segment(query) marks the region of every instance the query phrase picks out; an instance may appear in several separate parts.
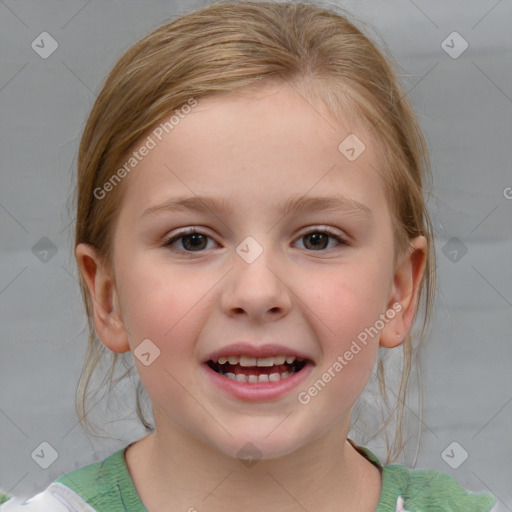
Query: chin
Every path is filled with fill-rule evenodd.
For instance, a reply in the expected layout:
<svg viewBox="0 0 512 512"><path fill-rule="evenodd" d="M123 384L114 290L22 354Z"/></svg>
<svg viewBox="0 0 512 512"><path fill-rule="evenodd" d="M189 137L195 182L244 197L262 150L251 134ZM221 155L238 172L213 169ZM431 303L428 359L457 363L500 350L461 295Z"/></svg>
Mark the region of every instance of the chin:
<svg viewBox="0 0 512 512"><path fill-rule="evenodd" d="M279 421L272 421L273 426L269 429L267 425L260 427L253 422L250 428L234 430L227 429L234 437L227 435L221 440L217 440L212 443L215 448L227 456L239 459L249 467L251 467L259 460L271 460L286 456L291 454L310 442L311 440L302 435L293 436L293 429L284 427L276 429L276 425L279 425Z"/></svg>

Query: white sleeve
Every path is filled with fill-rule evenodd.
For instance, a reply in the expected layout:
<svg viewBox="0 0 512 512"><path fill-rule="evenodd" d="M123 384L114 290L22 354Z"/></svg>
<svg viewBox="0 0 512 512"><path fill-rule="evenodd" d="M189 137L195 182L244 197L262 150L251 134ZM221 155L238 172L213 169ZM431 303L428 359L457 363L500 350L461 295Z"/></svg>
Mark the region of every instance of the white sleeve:
<svg viewBox="0 0 512 512"><path fill-rule="evenodd" d="M12 498L0 506L0 512L97 512L69 487L57 482L54 482L43 491L26 501L22 499Z"/></svg>

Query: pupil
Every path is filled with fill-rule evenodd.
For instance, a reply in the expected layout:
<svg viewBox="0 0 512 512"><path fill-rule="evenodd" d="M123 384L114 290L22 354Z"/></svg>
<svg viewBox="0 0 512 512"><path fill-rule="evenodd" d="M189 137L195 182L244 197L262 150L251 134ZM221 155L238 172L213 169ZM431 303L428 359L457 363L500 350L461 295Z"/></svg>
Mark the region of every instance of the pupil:
<svg viewBox="0 0 512 512"><path fill-rule="evenodd" d="M183 243L186 248L190 248L185 246L187 246L187 242L190 242L191 247L194 248L203 248L205 247L200 247L202 242L204 245L204 239L203 235L197 233L193 233L193 234L186 235L183 239ZM202 236L203 240L200 240Z"/></svg>
<svg viewBox="0 0 512 512"><path fill-rule="evenodd" d="M314 240L312 244L311 244L314 248L318 248L321 245L323 249L324 247L325 249L325 244L322 244L323 241L324 243L327 239L326 235L322 233L314 233L306 235L306 239Z"/></svg>

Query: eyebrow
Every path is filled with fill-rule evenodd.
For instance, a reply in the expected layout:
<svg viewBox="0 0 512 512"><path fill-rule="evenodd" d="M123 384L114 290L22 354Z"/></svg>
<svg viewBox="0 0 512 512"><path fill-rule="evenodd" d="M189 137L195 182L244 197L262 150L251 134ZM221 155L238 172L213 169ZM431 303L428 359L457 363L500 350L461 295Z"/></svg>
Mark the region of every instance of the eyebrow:
<svg viewBox="0 0 512 512"><path fill-rule="evenodd" d="M368 206L337 193L335 196L321 197L315 197L293 196L287 199L278 211L281 215L285 216L289 214L300 214L306 212L315 212L319 211L326 212L345 212L343 213L369 217L373 217L372 212ZM163 212L175 212L192 211L203 212L208 210L231 215L235 214L231 204L225 199L218 199L213 197L199 196L192 197L181 197L171 198L161 203L146 209L143 213L141 217L151 216Z"/></svg>

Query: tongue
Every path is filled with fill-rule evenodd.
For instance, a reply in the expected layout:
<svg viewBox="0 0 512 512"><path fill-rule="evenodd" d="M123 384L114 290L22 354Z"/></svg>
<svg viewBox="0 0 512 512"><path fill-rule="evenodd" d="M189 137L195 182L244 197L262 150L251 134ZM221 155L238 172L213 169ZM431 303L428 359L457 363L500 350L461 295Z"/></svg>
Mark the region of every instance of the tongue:
<svg viewBox="0 0 512 512"><path fill-rule="evenodd" d="M260 367L256 366L250 367L243 367L239 365L232 365L228 363L221 366L224 373L229 373L249 375L253 375L278 373L280 374L291 370L291 365L284 364L280 365L274 365L270 367Z"/></svg>

